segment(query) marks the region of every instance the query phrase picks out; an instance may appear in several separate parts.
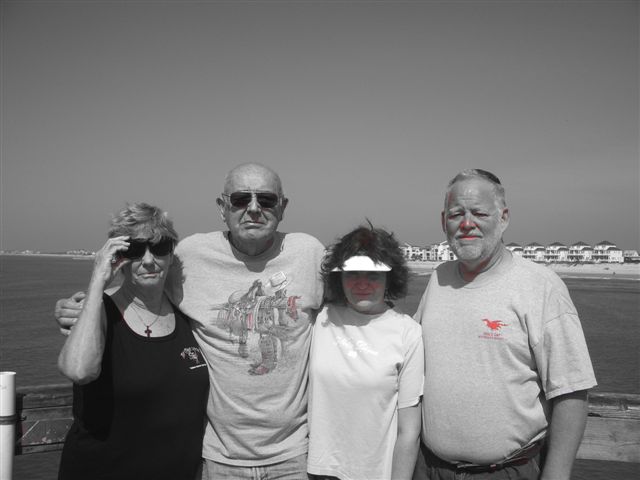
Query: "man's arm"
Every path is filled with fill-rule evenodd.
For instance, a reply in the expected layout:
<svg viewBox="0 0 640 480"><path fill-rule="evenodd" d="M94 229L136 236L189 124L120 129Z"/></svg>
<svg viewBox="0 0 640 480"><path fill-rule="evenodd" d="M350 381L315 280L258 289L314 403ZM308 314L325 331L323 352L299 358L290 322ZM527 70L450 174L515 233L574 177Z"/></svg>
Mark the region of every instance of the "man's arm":
<svg viewBox="0 0 640 480"><path fill-rule="evenodd" d="M540 480L569 480L572 466L586 426L588 407L588 400L587 389L555 397L553 404L551 422L549 428L548 449Z"/></svg>
<svg viewBox="0 0 640 480"><path fill-rule="evenodd" d="M56 322L60 328L60 332L64 335L69 336L71 329L77 320L83 307L84 298L86 296L84 292L77 292L69 298L60 299L56 302L54 314Z"/></svg>
<svg viewBox="0 0 640 480"><path fill-rule="evenodd" d="M421 427L421 405L419 402L417 405L399 409L398 414L397 437L393 454L391 478L395 480L410 480L412 477L418 453Z"/></svg>

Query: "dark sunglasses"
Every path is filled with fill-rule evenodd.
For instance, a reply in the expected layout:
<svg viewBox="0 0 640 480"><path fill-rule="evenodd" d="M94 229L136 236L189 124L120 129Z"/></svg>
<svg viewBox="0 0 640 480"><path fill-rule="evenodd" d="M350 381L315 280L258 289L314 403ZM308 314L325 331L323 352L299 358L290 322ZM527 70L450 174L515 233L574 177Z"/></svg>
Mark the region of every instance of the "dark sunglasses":
<svg viewBox="0 0 640 480"><path fill-rule="evenodd" d="M273 208L277 206L281 198L277 194L268 192L247 192L239 191L228 194L223 193L222 195L229 198L229 201L232 206L238 208L246 208L251 202L254 195L256 196L256 199L261 208Z"/></svg>
<svg viewBox="0 0 640 480"><path fill-rule="evenodd" d="M123 258L130 259L135 259L143 257L146 254L147 247L154 256L159 257L167 255L173 251L174 242L171 238L163 237L158 243L152 243L148 241L136 240L130 240L128 249L125 251L120 251L119 253Z"/></svg>

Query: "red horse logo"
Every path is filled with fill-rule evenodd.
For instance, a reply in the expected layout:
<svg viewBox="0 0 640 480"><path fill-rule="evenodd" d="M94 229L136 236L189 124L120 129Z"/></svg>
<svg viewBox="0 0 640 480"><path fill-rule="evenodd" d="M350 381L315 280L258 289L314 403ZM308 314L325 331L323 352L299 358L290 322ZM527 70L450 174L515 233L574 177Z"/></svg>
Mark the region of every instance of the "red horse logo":
<svg viewBox="0 0 640 480"><path fill-rule="evenodd" d="M495 320L483 319L482 320L486 325L489 328L493 331L497 331L501 329L504 325L505 326L509 325L499 320Z"/></svg>

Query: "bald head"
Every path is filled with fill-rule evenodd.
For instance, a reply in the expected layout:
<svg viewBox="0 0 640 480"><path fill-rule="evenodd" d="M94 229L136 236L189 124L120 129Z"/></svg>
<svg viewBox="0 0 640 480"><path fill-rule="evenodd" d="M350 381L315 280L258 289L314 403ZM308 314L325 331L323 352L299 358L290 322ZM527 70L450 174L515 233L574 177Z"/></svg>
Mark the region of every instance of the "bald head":
<svg viewBox="0 0 640 480"><path fill-rule="evenodd" d="M238 189L238 182L249 181L252 179L261 179L262 182L270 184L274 192L283 197L282 183L278 174L270 168L264 165L257 163L246 163L237 166L228 172L225 178L224 189L224 193L228 194Z"/></svg>
<svg viewBox="0 0 640 480"><path fill-rule="evenodd" d="M241 252L247 255L259 255L271 246L275 240L279 223L282 219L288 201L284 196L280 176L272 169L263 165L255 163L245 163L234 168L226 175L223 195L216 200L222 216L229 229L229 239L233 246ZM232 194L241 195L240 201L231 202ZM273 203L273 193L277 198L277 204Z"/></svg>

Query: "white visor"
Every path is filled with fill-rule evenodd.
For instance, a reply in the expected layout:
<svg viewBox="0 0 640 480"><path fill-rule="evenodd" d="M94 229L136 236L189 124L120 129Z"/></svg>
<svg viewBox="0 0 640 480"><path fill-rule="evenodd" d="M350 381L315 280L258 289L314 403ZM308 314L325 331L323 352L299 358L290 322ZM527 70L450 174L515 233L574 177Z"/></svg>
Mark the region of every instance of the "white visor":
<svg viewBox="0 0 640 480"><path fill-rule="evenodd" d="M349 271L390 271L392 268L384 263L376 262L367 256L353 256L346 260L341 267L337 267L332 270L332 272Z"/></svg>

